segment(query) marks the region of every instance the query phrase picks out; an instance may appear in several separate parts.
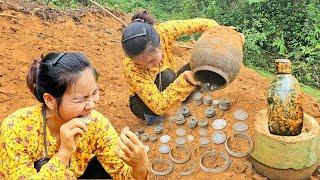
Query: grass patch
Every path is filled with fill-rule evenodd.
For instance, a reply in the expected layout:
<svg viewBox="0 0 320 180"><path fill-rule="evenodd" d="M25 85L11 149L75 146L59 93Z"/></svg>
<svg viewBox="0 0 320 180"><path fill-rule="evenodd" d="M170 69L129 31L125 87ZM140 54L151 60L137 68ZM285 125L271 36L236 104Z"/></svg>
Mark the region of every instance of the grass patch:
<svg viewBox="0 0 320 180"><path fill-rule="evenodd" d="M38 2L41 2L46 4L52 8L59 9L79 9L77 8L81 7L81 3L80 3L76 0L38 0Z"/></svg>
<svg viewBox="0 0 320 180"><path fill-rule="evenodd" d="M307 85L301 84L300 84L302 89L304 93L308 94L317 98L318 102L320 102L320 90L318 89L313 88Z"/></svg>

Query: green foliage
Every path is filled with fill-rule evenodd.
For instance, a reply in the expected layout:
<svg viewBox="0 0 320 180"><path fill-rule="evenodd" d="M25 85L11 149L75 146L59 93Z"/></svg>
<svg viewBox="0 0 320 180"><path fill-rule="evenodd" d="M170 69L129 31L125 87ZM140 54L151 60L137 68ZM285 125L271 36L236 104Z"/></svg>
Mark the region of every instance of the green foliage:
<svg viewBox="0 0 320 180"><path fill-rule="evenodd" d="M74 9L78 7L80 5L79 1L75 0L41 0L44 2L48 4L56 6L62 8L70 8Z"/></svg>
<svg viewBox="0 0 320 180"><path fill-rule="evenodd" d="M176 19L185 19L197 17L202 17L211 18L223 25L228 25L236 27L236 29L244 34L246 38L245 49L245 59L244 63L249 66L261 69L270 72L274 72L274 60L278 58L289 58L293 63L293 73L300 82L320 89L320 1L318 0L251 0L154 0L96 0L97 2L106 6L112 9L116 9L128 13L132 13L139 9L147 9L160 21ZM63 8L68 7L74 8L80 5L91 5L85 0L42 0L46 2ZM179 39L184 40L191 38L187 36ZM193 37L197 39L198 35Z"/></svg>
<svg viewBox="0 0 320 180"><path fill-rule="evenodd" d="M317 98L318 102L320 102L320 89L315 89L307 85L302 84L300 83L301 88L304 93L311 95ZM271 80L274 76L274 75L259 68L255 67L253 67L253 71L254 70L260 74L261 75Z"/></svg>
<svg viewBox="0 0 320 180"><path fill-rule="evenodd" d="M274 71L273 65L275 58L288 58L292 60L294 69L293 72L299 81L320 89L320 42L319 38L320 34L320 0L314 0L299 1L291 0L273 0L254 2L250 1L230 1L216 0L216 13L208 17L219 19L221 24L236 26L239 31L244 33L246 37L245 54L245 64L255 67L261 68L270 72Z"/></svg>

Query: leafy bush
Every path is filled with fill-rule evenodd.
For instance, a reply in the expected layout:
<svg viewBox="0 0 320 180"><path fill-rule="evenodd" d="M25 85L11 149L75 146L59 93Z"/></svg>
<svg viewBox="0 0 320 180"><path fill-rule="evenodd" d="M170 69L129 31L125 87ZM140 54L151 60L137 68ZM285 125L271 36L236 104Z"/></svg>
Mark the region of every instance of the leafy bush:
<svg viewBox="0 0 320 180"><path fill-rule="evenodd" d="M157 18L163 21L174 19L185 19L197 17L205 17L214 19L222 25L228 25L236 27L238 31L244 33L246 37L245 52L245 65L256 67L270 72L274 72L274 60L277 58L289 58L293 63L293 73L301 83L307 84L320 89L320 0L305 0L301 1L297 0L237 0L176 0L96 0L101 4L103 4L111 8L126 12L131 13L141 8L150 10ZM75 0L43 0L45 2L64 7L74 7L80 4ZM89 4L84 2L87 0L80 0L82 4Z"/></svg>
<svg viewBox="0 0 320 180"><path fill-rule="evenodd" d="M252 66L261 68L270 72L274 72L273 63L276 58L289 58L293 63L293 73L299 81L320 89L320 43L319 39L320 33L320 1L316 0L297 1L291 0L270 0L257 2L243 1L233 1L229 2L220 0L216 0L214 5L216 9L215 14L211 14L211 18L217 17L222 24L235 26L240 31L244 33L246 37L245 58L245 64Z"/></svg>

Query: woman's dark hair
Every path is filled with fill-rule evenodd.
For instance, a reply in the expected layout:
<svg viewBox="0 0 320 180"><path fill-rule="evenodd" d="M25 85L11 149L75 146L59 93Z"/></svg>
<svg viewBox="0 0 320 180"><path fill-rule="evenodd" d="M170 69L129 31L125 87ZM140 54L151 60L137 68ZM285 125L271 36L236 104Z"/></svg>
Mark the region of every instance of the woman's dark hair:
<svg viewBox="0 0 320 180"><path fill-rule="evenodd" d="M140 54L144 52L148 46L148 51L152 52L154 50L159 47L160 43L160 39L159 35L153 27L154 22L155 22L153 17L146 11L142 11L144 12L137 12L132 18L133 23L131 23L123 30L122 35L122 46L126 54L131 58Z"/></svg>
<svg viewBox="0 0 320 180"><path fill-rule="evenodd" d="M50 53L35 60L31 66L29 72L27 76L27 85L31 92L36 98L39 102L44 103L43 93L48 93L57 99L58 103L58 110L60 105L63 95L68 88L77 81L79 74L87 68L91 68L96 80L98 79L98 74L96 70L92 67L86 56L80 53L73 53L69 52L67 53Z"/></svg>

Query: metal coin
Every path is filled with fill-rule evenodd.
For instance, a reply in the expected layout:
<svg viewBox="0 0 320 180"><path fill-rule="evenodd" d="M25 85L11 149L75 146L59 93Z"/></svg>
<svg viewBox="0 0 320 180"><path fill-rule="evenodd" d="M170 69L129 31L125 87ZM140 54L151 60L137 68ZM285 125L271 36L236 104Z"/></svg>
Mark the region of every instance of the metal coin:
<svg viewBox="0 0 320 180"><path fill-rule="evenodd" d="M141 141L145 141L144 142L149 140L149 138L148 134L145 133L141 135Z"/></svg>
<svg viewBox="0 0 320 180"><path fill-rule="evenodd" d="M202 93L198 92L193 95L193 99L196 101L202 101L203 97Z"/></svg>
<svg viewBox="0 0 320 180"><path fill-rule="evenodd" d="M203 128L200 128L199 133L200 136L207 136L208 134L208 130Z"/></svg>
<svg viewBox="0 0 320 180"><path fill-rule="evenodd" d="M149 139L151 142L155 142L157 140L157 136L155 134L151 136L150 135Z"/></svg>
<svg viewBox="0 0 320 180"><path fill-rule="evenodd" d="M219 100L213 100L212 102L212 106L217 108L219 105Z"/></svg>
<svg viewBox="0 0 320 180"><path fill-rule="evenodd" d="M218 89L218 85L216 84L212 84L210 88L211 91L214 91Z"/></svg>
<svg viewBox="0 0 320 180"><path fill-rule="evenodd" d="M185 120L181 120L183 121L176 121L177 126L178 125L181 125L185 123Z"/></svg>
<svg viewBox="0 0 320 180"><path fill-rule="evenodd" d="M186 144L187 140L187 139L182 137L178 137L175 141L175 143L179 145L183 145Z"/></svg>
<svg viewBox="0 0 320 180"><path fill-rule="evenodd" d="M163 126L159 126L159 125L155 127L154 130L155 134L160 134L161 133L163 128L161 127Z"/></svg>
<svg viewBox="0 0 320 180"><path fill-rule="evenodd" d="M190 110L187 106L183 106L180 112L181 112L181 114L185 117L187 117L191 115Z"/></svg>
<svg viewBox="0 0 320 180"><path fill-rule="evenodd" d="M192 129L193 127L194 129L197 124L197 119L195 117L191 117L190 119L189 117L188 124L189 128L191 128Z"/></svg>
<svg viewBox="0 0 320 180"><path fill-rule="evenodd" d="M226 98L224 98L218 101L220 101L220 104L229 105L230 105L231 102L230 99Z"/></svg>
<svg viewBox="0 0 320 180"><path fill-rule="evenodd" d="M182 128L179 128L176 130L176 134L179 136L185 136L186 134L186 130Z"/></svg>
<svg viewBox="0 0 320 180"><path fill-rule="evenodd" d="M219 130L224 129L226 127L227 123L224 119L217 119L213 121L212 126L214 129Z"/></svg>
<svg viewBox="0 0 320 180"><path fill-rule="evenodd" d="M214 108L212 107L208 107L205 111L206 118L207 117L209 118L215 116L216 112Z"/></svg>
<svg viewBox="0 0 320 180"><path fill-rule="evenodd" d="M234 118L238 120L241 120L242 121L247 119L248 117L248 113L245 111L241 109L240 109L234 112Z"/></svg>
<svg viewBox="0 0 320 180"><path fill-rule="evenodd" d="M207 108L206 110L206 114L210 115L214 113L214 109L212 108Z"/></svg>
<svg viewBox="0 0 320 180"><path fill-rule="evenodd" d="M188 142L193 142L194 140L194 136L191 135L187 135L186 138Z"/></svg>
<svg viewBox="0 0 320 180"><path fill-rule="evenodd" d="M206 92L210 91L211 87L210 89L211 85L210 83L203 83L202 86L201 90L202 92Z"/></svg>
<svg viewBox="0 0 320 180"><path fill-rule="evenodd" d="M170 142L170 136L168 135L165 135L161 136L159 140L160 140L160 142L165 144L166 143Z"/></svg>
<svg viewBox="0 0 320 180"><path fill-rule="evenodd" d="M240 122L238 122L233 125L233 129L238 132L244 132L248 130L248 125L246 123Z"/></svg>
<svg viewBox="0 0 320 180"><path fill-rule="evenodd" d="M169 153L171 149L169 145L165 144L161 144L159 147L159 151L163 154L165 154Z"/></svg>
<svg viewBox="0 0 320 180"><path fill-rule="evenodd" d="M180 121L184 120L184 116L180 113L177 114L175 119L177 120L175 121Z"/></svg>
<svg viewBox="0 0 320 180"><path fill-rule="evenodd" d="M230 107L230 100L226 98L219 101L219 108L224 111L227 111Z"/></svg>
<svg viewBox="0 0 320 180"><path fill-rule="evenodd" d="M187 121L190 123L197 123L197 118L196 117L192 117Z"/></svg>
<svg viewBox="0 0 320 180"><path fill-rule="evenodd" d="M185 119L183 115L180 113L178 113L175 119L176 120L176 124L181 125L185 123Z"/></svg>
<svg viewBox="0 0 320 180"><path fill-rule="evenodd" d="M220 102L219 107L220 109L224 111L227 111L230 107L230 105L225 104L221 104Z"/></svg>
<svg viewBox="0 0 320 180"><path fill-rule="evenodd" d="M209 139L205 137L202 137L199 139L200 145L205 145L209 144L210 140Z"/></svg>
<svg viewBox="0 0 320 180"><path fill-rule="evenodd" d="M208 124L208 122L205 118L203 121L202 119L199 123L199 126L202 128L206 127Z"/></svg>
<svg viewBox="0 0 320 180"><path fill-rule="evenodd" d="M195 105L200 106L203 102L203 100L202 93L198 92L196 93L195 93L193 97Z"/></svg>
<svg viewBox="0 0 320 180"><path fill-rule="evenodd" d="M207 106L211 105L212 101L212 100L211 96L205 96L203 101L204 105L208 105Z"/></svg>
<svg viewBox="0 0 320 180"><path fill-rule="evenodd" d="M204 101L194 101L196 106L200 106L203 102Z"/></svg>
<svg viewBox="0 0 320 180"><path fill-rule="evenodd" d="M221 143L225 142L226 138L226 134L222 131L216 131L212 134L212 138L211 136L213 142L216 144L223 144Z"/></svg>

